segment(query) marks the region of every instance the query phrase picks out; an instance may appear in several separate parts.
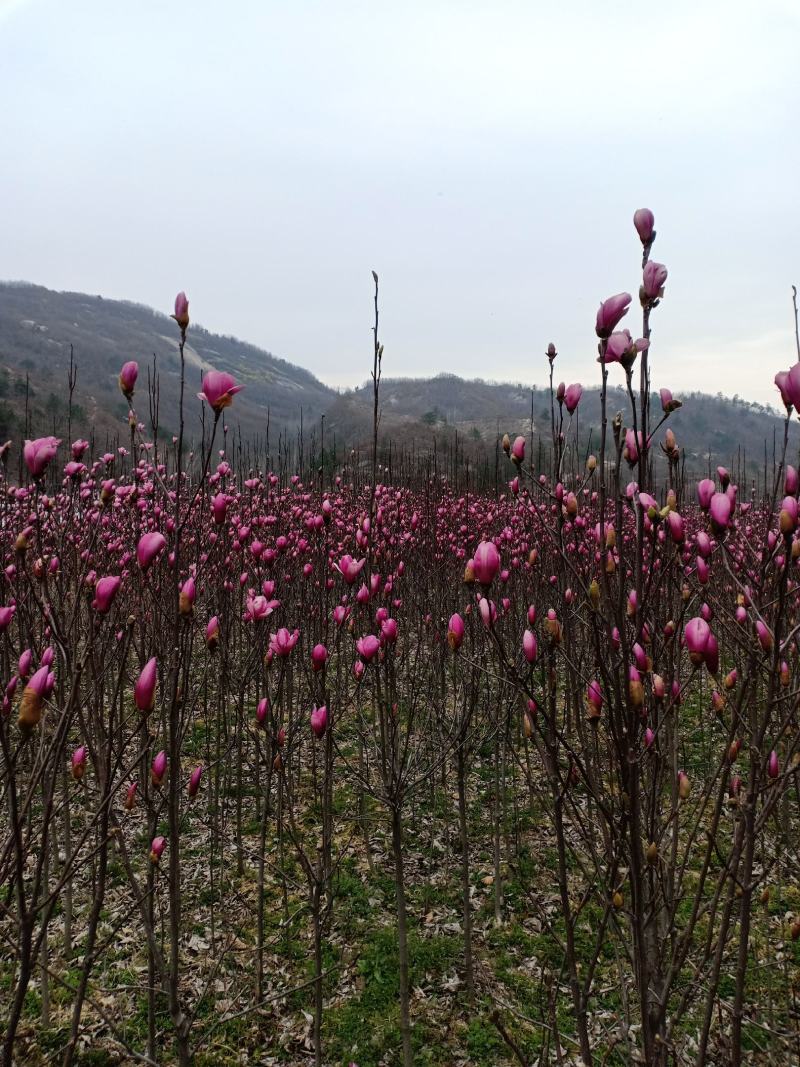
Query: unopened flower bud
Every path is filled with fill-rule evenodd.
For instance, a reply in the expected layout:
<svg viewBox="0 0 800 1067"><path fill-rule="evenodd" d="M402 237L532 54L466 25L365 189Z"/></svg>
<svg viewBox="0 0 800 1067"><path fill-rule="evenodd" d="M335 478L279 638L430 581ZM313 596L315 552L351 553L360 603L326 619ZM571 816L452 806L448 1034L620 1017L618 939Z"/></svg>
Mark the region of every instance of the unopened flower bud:
<svg viewBox="0 0 800 1067"><path fill-rule="evenodd" d="M688 798L691 791L691 784L687 774L682 769L678 773L678 794L680 799L684 800Z"/></svg>

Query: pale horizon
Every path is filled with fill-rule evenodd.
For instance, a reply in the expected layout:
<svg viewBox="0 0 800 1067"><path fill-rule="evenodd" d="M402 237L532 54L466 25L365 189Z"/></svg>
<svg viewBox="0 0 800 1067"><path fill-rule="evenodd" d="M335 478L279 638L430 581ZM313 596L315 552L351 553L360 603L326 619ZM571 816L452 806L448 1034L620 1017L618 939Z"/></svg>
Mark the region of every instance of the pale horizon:
<svg viewBox="0 0 800 1067"><path fill-rule="evenodd" d="M630 218L637 207L651 207L659 233L652 256L670 268L665 299L653 316L652 378L676 391L722 392L776 407L773 374L797 361L791 303L798 225L792 213L800 154L794 126L800 11L788 2L677 4L667 11L573 2L554 10L520 3L404 6L238 3L222 18L214 4L142 4L125 11L88 0L76 10L49 0L0 2L0 84L13 104L0 119L6 152L0 182L6 217L0 277L146 304L168 313L176 290L186 290L195 320L300 365L334 388L361 385L370 373L372 269L381 277L381 329L386 377L424 377L440 373L543 385L548 374L544 350L551 339L559 349L557 379L598 383L594 315L600 299L627 288L635 303L623 324L637 334L640 246Z"/></svg>

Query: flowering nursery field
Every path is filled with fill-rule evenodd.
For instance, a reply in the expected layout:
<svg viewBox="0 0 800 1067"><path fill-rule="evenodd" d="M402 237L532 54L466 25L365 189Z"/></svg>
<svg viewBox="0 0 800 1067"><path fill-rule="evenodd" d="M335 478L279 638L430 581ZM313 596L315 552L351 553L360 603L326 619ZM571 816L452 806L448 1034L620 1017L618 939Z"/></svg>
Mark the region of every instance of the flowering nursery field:
<svg viewBox="0 0 800 1067"><path fill-rule="evenodd" d="M237 383L224 371L207 371L199 398L185 385L184 344L191 327L185 294L174 305L183 374L178 436L165 443L143 419L157 392L132 360L119 370L131 417L110 452L64 435L25 441L18 477L3 446L0 773L0 1062L26 1064L687 1064L800 1063L800 733L798 729L800 606L797 458L779 452L760 485L737 489L735 471L688 481L668 419L679 403L666 388L651 398L651 319L663 303L668 270L652 259L653 215L644 209L634 217L642 254L639 339L619 325L634 301L624 292L601 303L595 325L604 414L594 455L579 454L571 429L582 387L553 385L558 353L548 348L552 414L545 467L534 469L532 440L504 438L505 491L445 478L422 461L397 484L384 484L378 461L381 362L376 276L372 380L376 415L371 449L336 467L289 467L232 445ZM800 404L800 362L775 378L789 419ZM628 384L629 409L606 412L606 383L613 374Z"/></svg>

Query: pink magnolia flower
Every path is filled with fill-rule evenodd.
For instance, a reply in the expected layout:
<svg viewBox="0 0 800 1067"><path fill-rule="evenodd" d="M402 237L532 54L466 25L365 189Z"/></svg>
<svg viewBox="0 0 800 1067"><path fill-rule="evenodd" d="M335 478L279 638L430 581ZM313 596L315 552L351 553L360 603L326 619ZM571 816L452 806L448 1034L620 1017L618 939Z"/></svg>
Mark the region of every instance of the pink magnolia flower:
<svg viewBox="0 0 800 1067"><path fill-rule="evenodd" d="M151 769L151 780L154 786L160 786L163 781L167 768L167 758L165 750L161 750L155 757L152 762Z"/></svg>
<svg viewBox="0 0 800 1067"><path fill-rule="evenodd" d="M602 358L606 364L614 362L621 362L627 369L631 366L636 357L640 352L645 351L649 348L649 341L643 338L633 339L628 329L613 332L607 340L603 357L598 357L598 361Z"/></svg>
<svg viewBox="0 0 800 1067"><path fill-rule="evenodd" d="M192 773L188 785L188 794L191 798L195 797L199 789L201 779L203 771L202 766L197 766Z"/></svg>
<svg viewBox="0 0 800 1067"><path fill-rule="evenodd" d="M19 656L17 672L20 679L24 680L28 677L32 665L33 655L32 650L28 648Z"/></svg>
<svg viewBox="0 0 800 1067"><path fill-rule="evenodd" d="M280 601L276 600L270 600L261 594L253 597L248 597L246 603L246 611L244 617L245 621L252 621L256 622L263 621L271 615L275 608L280 605Z"/></svg>
<svg viewBox="0 0 800 1067"><path fill-rule="evenodd" d="M698 616L691 619L686 625L684 631L684 638L692 663L697 666L704 661L707 648L711 634L710 626L702 617Z"/></svg>
<svg viewBox="0 0 800 1067"><path fill-rule="evenodd" d="M514 462L519 463L524 462L526 442L524 436L520 435L515 438L511 448L511 457Z"/></svg>
<svg viewBox="0 0 800 1067"><path fill-rule="evenodd" d="M87 754L87 750L85 746L81 746L74 751L71 760L71 772L74 779L79 781L83 776L86 770Z"/></svg>
<svg viewBox="0 0 800 1067"><path fill-rule="evenodd" d="M138 363L134 361L129 361L124 364L118 377L118 382L120 390L129 401L132 399L139 370Z"/></svg>
<svg viewBox="0 0 800 1067"><path fill-rule="evenodd" d="M730 496L725 493L714 493L711 499L709 507L710 515L713 528L718 533L722 533L727 529L730 519L733 505Z"/></svg>
<svg viewBox="0 0 800 1067"><path fill-rule="evenodd" d="M157 659L153 656L143 668L134 686L134 699L136 706L140 711L149 712L154 708L157 679Z"/></svg>
<svg viewBox="0 0 800 1067"><path fill-rule="evenodd" d="M677 512L672 511L668 513L667 519L671 538L677 544L683 543L685 536L684 521L682 516Z"/></svg>
<svg viewBox="0 0 800 1067"><path fill-rule="evenodd" d="M321 738L325 733L327 728L328 718L327 707L324 705L318 708L316 707L312 710L310 718L311 727L316 737Z"/></svg>
<svg viewBox="0 0 800 1067"><path fill-rule="evenodd" d="M276 634L271 636L269 647L273 654L282 657L288 657L299 640L300 633L297 628L291 633L287 628L281 627Z"/></svg>
<svg viewBox="0 0 800 1067"><path fill-rule="evenodd" d="M625 445L623 451L623 455L630 466L634 466L638 462L640 450L642 450L644 444L642 431L635 432L632 428L626 430L625 441Z"/></svg>
<svg viewBox="0 0 800 1067"><path fill-rule="evenodd" d="M668 415L682 406L682 402L673 398L672 392L666 388L662 388L660 391L660 398L663 412Z"/></svg>
<svg viewBox="0 0 800 1067"><path fill-rule="evenodd" d="M157 836L151 843L150 859L153 864L158 863L166 847L166 838L163 836Z"/></svg>
<svg viewBox="0 0 800 1067"><path fill-rule="evenodd" d="M225 521L228 504L227 496L223 493L217 493L212 500L212 506L213 518L216 525L222 525Z"/></svg>
<svg viewBox="0 0 800 1067"><path fill-rule="evenodd" d="M194 578L190 576L183 584L180 590L179 597L179 608L180 614L187 616L192 614L194 605L196 598L196 587Z"/></svg>
<svg viewBox="0 0 800 1067"><path fill-rule="evenodd" d="M663 290L668 274L666 266L651 260L645 266L643 272L643 290L646 296L651 302L663 296Z"/></svg>
<svg viewBox="0 0 800 1067"><path fill-rule="evenodd" d="M474 576L481 585L490 586L499 570L501 561L499 553L493 541L483 541L478 545L473 558L473 564Z"/></svg>
<svg viewBox="0 0 800 1067"><path fill-rule="evenodd" d="M189 326L189 302L184 291L180 291L175 298L174 311L172 316L183 331Z"/></svg>
<svg viewBox="0 0 800 1067"><path fill-rule="evenodd" d="M207 372L203 378L202 391L197 395L201 399L207 401L218 416L226 407L230 406L234 395L242 390L243 386L237 385L233 376L226 372L212 371Z"/></svg>
<svg viewBox="0 0 800 1067"><path fill-rule="evenodd" d="M777 372L774 378L774 383L779 390L783 402L788 411L793 405L793 401L789 393L788 384L788 371Z"/></svg>
<svg viewBox="0 0 800 1067"><path fill-rule="evenodd" d="M462 618L458 613L454 613L449 620L447 636L448 643L452 651L458 651L463 641L465 629L464 623Z"/></svg>
<svg viewBox="0 0 800 1067"><path fill-rule="evenodd" d="M565 392L564 403L567 410L570 415L574 413L580 401L583 390L581 383L573 383L567 387Z"/></svg>
<svg viewBox="0 0 800 1067"><path fill-rule="evenodd" d="M356 561L348 554L342 556L339 562L338 569L348 585L354 585L366 563L366 558Z"/></svg>
<svg viewBox="0 0 800 1067"><path fill-rule="evenodd" d="M758 619L755 624L756 635L764 652L770 652L773 646L773 636L770 630L762 620Z"/></svg>
<svg viewBox="0 0 800 1067"><path fill-rule="evenodd" d="M639 504L643 511L653 520L658 515L659 511L658 503L652 495L641 491L638 495Z"/></svg>
<svg viewBox="0 0 800 1067"><path fill-rule="evenodd" d="M655 236L654 225L654 216L652 210L645 208L640 208L635 211L633 218L634 225L637 232L643 245L651 244Z"/></svg>
<svg viewBox="0 0 800 1067"><path fill-rule="evenodd" d="M523 635L523 653L527 662L531 664L535 663L538 655L538 645L536 636L533 631L526 629Z"/></svg>
<svg viewBox="0 0 800 1067"><path fill-rule="evenodd" d="M55 456L61 440L52 436L25 441L23 451L24 461L29 472L34 479L41 478L48 464Z"/></svg>
<svg viewBox="0 0 800 1067"><path fill-rule="evenodd" d="M26 685L20 703L18 725L23 732L28 732L39 723L44 702L52 688L50 670L49 665L45 664L38 669Z"/></svg>
<svg viewBox="0 0 800 1067"><path fill-rule="evenodd" d="M798 522L798 501L795 496L787 495L782 501L779 519L781 532L785 535L791 534L796 529Z"/></svg>
<svg viewBox="0 0 800 1067"><path fill-rule="evenodd" d="M632 298L629 293L623 292L610 297L602 302L596 317L596 333L599 338L608 338L614 330L617 325L627 312Z"/></svg>
<svg viewBox="0 0 800 1067"><path fill-rule="evenodd" d="M151 564L166 545L166 538L159 532L151 532L142 536L139 541L137 547L137 558L139 565L143 570L147 570Z"/></svg>
<svg viewBox="0 0 800 1067"><path fill-rule="evenodd" d="M95 594L92 604L93 609L101 614L107 613L111 607L121 584L121 578L118 576L107 576L98 580L95 586Z"/></svg>
<svg viewBox="0 0 800 1067"><path fill-rule="evenodd" d="M710 506L711 500L715 492L715 485L713 480L707 478L700 481L697 486L697 495L699 504L702 510L707 511Z"/></svg>
<svg viewBox="0 0 800 1067"><path fill-rule="evenodd" d="M800 361L792 366L786 374L784 385L785 391L788 396L789 400L794 408L800 410ZM780 389L783 396L784 389Z"/></svg>
<svg viewBox="0 0 800 1067"><path fill-rule="evenodd" d="M210 651L215 651L219 641L219 620L218 616L213 616L209 621L206 627L206 644Z"/></svg>
<svg viewBox="0 0 800 1067"><path fill-rule="evenodd" d="M371 634L362 637L357 640L356 645L357 650L362 660L369 663L379 652L380 646L378 638Z"/></svg>
<svg viewBox="0 0 800 1067"><path fill-rule="evenodd" d="M595 719L599 718L603 703L603 693L601 685L598 681L594 680L588 683L586 691L586 699L589 709L589 717Z"/></svg>
<svg viewBox="0 0 800 1067"><path fill-rule="evenodd" d="M631 354L632 349L635 355L634 343L632 336L629 330L625 329L621 331L616 331L610 335L607 341L603 358L606 363L619 362L625 357Z"/></svg>
<svg viewBox="0 0 800 1067"><path fill-rule="evenodd" d="M16 605L6 606L0 607L0 633L4 632L10 624L16 611Z"/></svg>
<svg viewBox="0 0 800 1067"><path fill-rule="evenodd" d="M312 650L311 656L312 666L315 671L319 671L324 668L328 657L328 652L326 646L319 642Z"/></svg>
<svg viewBox="0 0 800 1067"><path fill-rule="evenodd" d="M81 460L83 455L89 446L89 442L83 439L78 439L71 444L71 452L74 460L77 461Z"/></svg>
<svg viewBox="0 0 800 1067"><path fill-rule="evenodd" d="M263 697L258 702L256 710L256 719L257 723L260 728L265 728L266 721L269 710L269 702L267 698Z"/></svg>

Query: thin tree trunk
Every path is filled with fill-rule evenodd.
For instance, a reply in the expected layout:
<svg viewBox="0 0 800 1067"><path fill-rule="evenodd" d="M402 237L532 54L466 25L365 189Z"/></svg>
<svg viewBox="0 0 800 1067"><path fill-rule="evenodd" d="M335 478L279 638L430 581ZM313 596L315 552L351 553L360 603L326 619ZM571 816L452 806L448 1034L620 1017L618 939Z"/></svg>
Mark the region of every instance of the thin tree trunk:
<svg viewBox="0 0 800 1067"><path fill-rule="evenodd" d="M318 879L314 885L312 893L312 904L315 974L314 1046L315 1067L322 1067L322 1038L321 1034L323 1014L323 988L322 927L320 914L321 902L321 886Z"/></svg>
<svg viewBox="0 0 800 1067"><path fill-rule="evenodd" d="M459 745L457 763L459 815L462 861L462 886L465 981L468 1000L471 1004L474 999L474 979L472 949L472 924L470 886L470 869L466 795L466 775L463 745Z"/></svg>
<svg viewBox="0 0 800 1067"><path fill-rule="evenodd" d="M392 835L395 869L396 907L398 930L399 983L403 1060L404 1067L412 1067L413 1062L411 1043L410 1016L409 963L407 937L407 916L402 847L402 827L400 806L396 803L392 811Z"/></svg>

